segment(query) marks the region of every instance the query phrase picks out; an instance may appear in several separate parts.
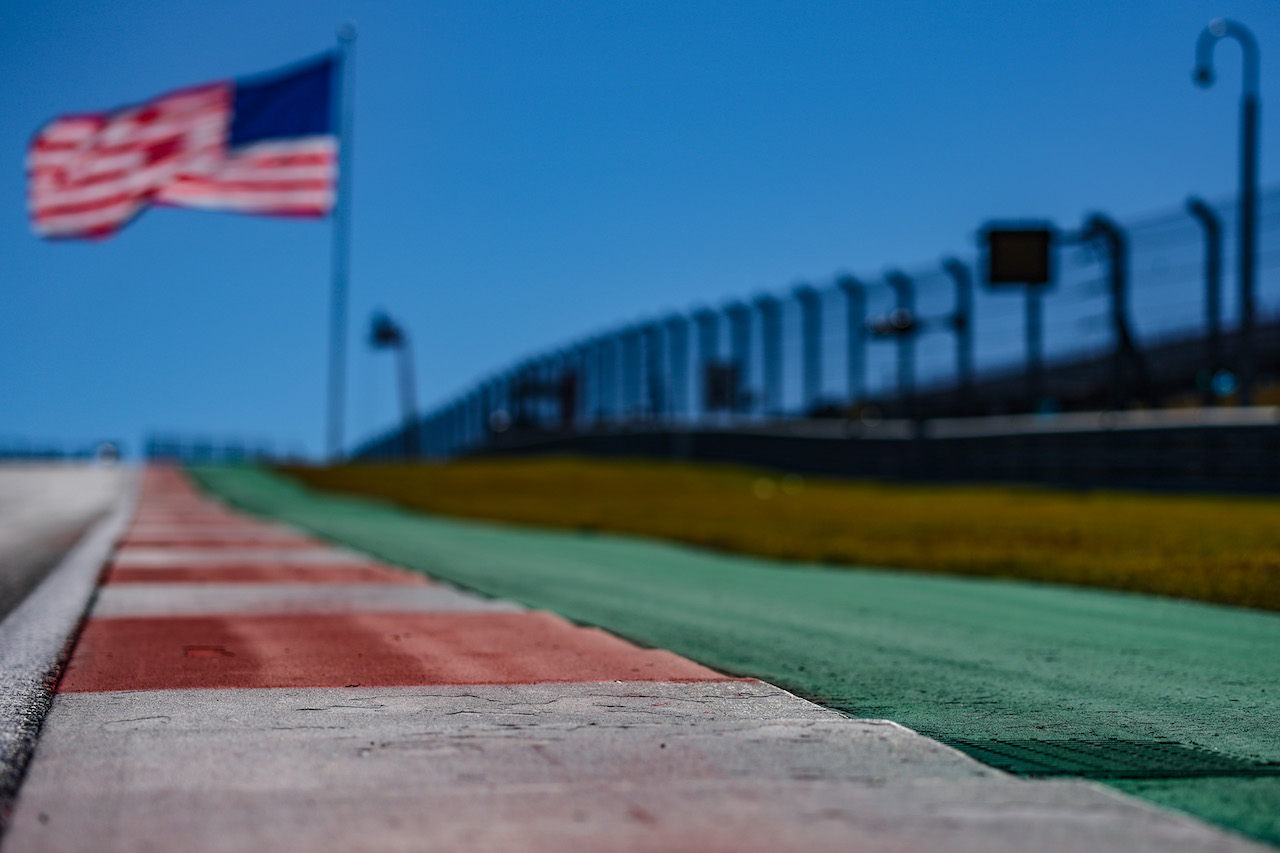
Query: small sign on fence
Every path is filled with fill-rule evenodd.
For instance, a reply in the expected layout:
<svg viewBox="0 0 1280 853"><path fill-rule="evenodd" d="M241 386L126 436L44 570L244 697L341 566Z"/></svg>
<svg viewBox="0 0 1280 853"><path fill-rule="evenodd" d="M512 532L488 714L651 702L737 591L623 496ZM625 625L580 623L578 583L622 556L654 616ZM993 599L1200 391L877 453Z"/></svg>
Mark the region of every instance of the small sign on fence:
<svg viewBox="0 0 1280 853"><path fill-rule="evenodd" d="M1046 224L1025 224L1010 226L990 224L983 229L986 254L986 283L990 286L1046 286L1052 282L1052 261L1054 230Z"/></svg>

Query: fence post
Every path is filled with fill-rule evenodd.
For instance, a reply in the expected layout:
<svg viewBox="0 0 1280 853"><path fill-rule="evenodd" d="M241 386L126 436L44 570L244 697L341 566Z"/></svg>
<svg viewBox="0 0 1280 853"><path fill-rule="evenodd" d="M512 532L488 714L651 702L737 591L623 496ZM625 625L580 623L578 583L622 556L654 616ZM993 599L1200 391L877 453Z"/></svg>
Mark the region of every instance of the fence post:
<svg viewBox="0 0 1280 853"><path fill-rule="evenodd" d="M627 398L626 402L627 416L629 420L642 419L644 410L642 333L639 327L632 326L625 330L624 337L625 358L627 378Z"/></svg>
<svg viewBox="0 0 1280 853"><path fill-rule="evenodd" d="M484 439L483 416L484 401L483 396L483 384L473 390L470 395L470 446L474 448L480 445Z"/></svg>
<svg viewBox="0 0 1280 853"><path fill-rule="evenodd" d="M662 367L664 360L662 332L660 325L656 320L644 324L641 332L643 336L645 369L644 385L645 389L645 415L647 420L660 420L665 407L666 392Z"/></svg>
<svg viewBox="0 0 1280 853"><path fill-rule="evenodd" d="M628 413L629 397L629 366L628 361L629 351L628 338L629 330L625 328L612 333L612 342L615 386L614 391L614 421L616 425L625 421Z"/></svg>
<svg viewBox="0 0 1280 853"><path fill-rule="evenodd" d="M682 315L672 314L664 322L666 329L669 378L668 411L669 418L674 422L688 407L688 327L686 319Z"/></svg>
<svg viewBox="0 0 1280 853"><path fill-rule="evenodd" d="M455 406L457 414L456 420L457 424L457 451L459 454L465 452L467 445L467 399L465 393L457 399Z"/></svg>
<svg viewBox="0 0 1280 853"><path fill-rule="evenodd" d="M1102 214L1092 214L1086 222L1079 237L1086 242L1098 241L1106 246L1110 263L1109 279L1111 296L1111 312L1116 341L1112 362L1113 401L1116 408L1122 409L1128 406L1130 397L1125 365L1127 361L1136 375L1140 394L1148 397L1149 389L1145 364L1137 348L1130 330L1127 307L1128 248L1124 233L1116 223Z"/></svg>
<svg viewBox="0 0 1280 853"><path fill-rule="evenodd" d="M801 284L792 290L801 310L802 354L803 388L804 400L802 414L814 415L821 402L821 296L817 290L806 284Z"/></svg>
<svg viewBox="0 0 1280 853"><path fill-rule="evenodd" d="M762 345L762 374L763 386L761 411L767 416L780 416L782 409L782 352L781 348L782 328L781 304L775 297L766 294L757 297L754 301L760 316Z"/></svg>
<svg viewBox="0 0 1280 853"><path fill-rule="evenodd" d="M476 434L476 425L478 417L478 388L472 388L463 397L465 433L465 443L468 450L473 449L477 443Z"/></svg>
<svg viewBox="0 0 1280 853"><path fill-rule="evenodd" d="M693 316L697 328L699 356L698 373L700 374L699 387L702 392L702 403L700 410L705 418L711 414L710 405L709 372L708 368L717 360L719 352L719 314L709 309L704 308L696 311Z"/></svg>
<svg viewBox="0 0 1280 853"><path fill-rule="evenodd" d="M606 337L598 336L593 343L595 357L593 402L595 407L595 416L594 420L597 427L602 426L605 420L606 404L608 398L607 355Z"/></svg>
<svg viewBox="0 0 1280 853"><path fill-rule="evenodd" d="M838 278L837 287L845 294L847 310L846 337L846 361L848 405L850 410L862 400L865 394L866 350L867 337L866 330L866 287L854 277L845 275Z"/></svg>
<svg viewBox="0 0 1280 853"><path fill-rule="evenodd" d="M1221 220L1217 213L1201 199L1193 197L1186 201L1188 212L1203 227L1205 239L1204 274L1205 283L1204 306L1207 329L1207 336L1203 379L1201 385L1201 396L1204 406L1212 405L1215 397L1213 385L1214 376L1222 364L1221 351L1221 283L1222 261L1222 231Z"/></svg>
<svg viewBox="0 0 1280 853"><path fill-rule="evenodd" d="M732 302L723 309L729 325L731 361L737 368L737 383L733 391L731 411L736 414L747 410L746 404L749 398L748 379L750 372L750 354L751 310L742 302Z"/></svg>
<svg viewBox="0 0 1280 853"><path fill-rule="evenodd" d="M586 426L590 421L590 411L588 373L589 352L591 345L590 341L583 341L574 345L573 350L573 357L575 365L577 386L575 419L579 431L583 431Z"/></svg>
<svg viewBox="0 0 1280 853"><path fill-rule="evenodd" d="M898 391L904 401L907 417L915 419L914 366L915 313L913 281L901 271L893 270L885 274L885 280L895 293L896 299L896 308L890 318L891 329L898 339Z"/></svg>
<svg viewBox="0 0 1280 853"><path fill-rule="evenodd" d="M953 281L956 291L955 309L951 318L951 324L956 336L956 357L959 412L963 414L971 413L973 401L973 287L972 275L968 266L955 258L946 258L942 263L943 269Z"/></svg>
<svg viewBox="0 0 1280 853"><path fill-rule="evenodd" d="M452 457L454 452L455 442L455 417L454 403L450 403L445 409L443 413L442 436L444 448L444 455L447 457Z"/></svg>

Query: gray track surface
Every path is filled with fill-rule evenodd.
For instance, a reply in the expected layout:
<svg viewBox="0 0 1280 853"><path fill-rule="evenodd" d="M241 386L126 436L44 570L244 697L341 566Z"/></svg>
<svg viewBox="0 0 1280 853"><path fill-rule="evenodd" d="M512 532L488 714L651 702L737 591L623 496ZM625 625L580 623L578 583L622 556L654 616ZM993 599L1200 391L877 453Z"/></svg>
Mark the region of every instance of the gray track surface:
<svg viewBox="0 0 1280 853"><path fill-rule="evenodd" d="M0 832L4 829L12 802L51 700L56 680L79 625L91 601L99 575L129 516L133 491L133 472L116 469L6 469L0 477L5 487L3 534L6 545L20 551L33 541L42 541L51 529L73 529L109 509L27 596L0 623Z"/></svg>
<svg viewBox="0 0 1280 853"><path fill-rule="evenodd" d="M97 518L106 513L120 493L124 474L121 469L81 465L15 465L0 465L0 621L17 606Z"/></svg>
<svg viewBox="0 0 1280 853"><path fill-rule="evenodd" d="M633 682L500 686L171 691L59 694L4 846L4 852L155 849L301 851L331 850L602 851L907 851L1258 851L1260 847L1085 782L1016 780L889 721L849 719L758 681L678 684Z"/></svg>

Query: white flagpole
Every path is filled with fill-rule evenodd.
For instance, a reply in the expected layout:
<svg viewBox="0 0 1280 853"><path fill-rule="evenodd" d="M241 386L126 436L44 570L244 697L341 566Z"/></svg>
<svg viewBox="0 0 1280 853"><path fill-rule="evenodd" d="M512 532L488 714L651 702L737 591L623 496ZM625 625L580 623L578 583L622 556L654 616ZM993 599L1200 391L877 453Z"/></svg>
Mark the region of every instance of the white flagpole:
<svg viewBox="0 0 1280 853"><path fill-rule="evenodd" d="M354 59L356 31L354 25L346 24L338 29L337 78L339 82L338 173L333 220L331 268L331 289L328 385L327 457L332 461L342 458L344 439L347 297L350 245L353 131Z"/></svg>

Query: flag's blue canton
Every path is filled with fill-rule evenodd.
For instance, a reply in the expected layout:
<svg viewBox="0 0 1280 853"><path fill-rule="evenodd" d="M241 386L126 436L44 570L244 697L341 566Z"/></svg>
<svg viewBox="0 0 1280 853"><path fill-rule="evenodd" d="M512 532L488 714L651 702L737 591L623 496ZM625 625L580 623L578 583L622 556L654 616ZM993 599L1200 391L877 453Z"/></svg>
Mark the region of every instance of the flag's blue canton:
<svg viewBox="0 0 1280 853"><path fill-rule="evenodd" d="M228 144L232 148L263 140L327 135L333 133L332 97L335 62L331 55L320 60L292 70L282 75L236 82L231 126Z"/></svg>

